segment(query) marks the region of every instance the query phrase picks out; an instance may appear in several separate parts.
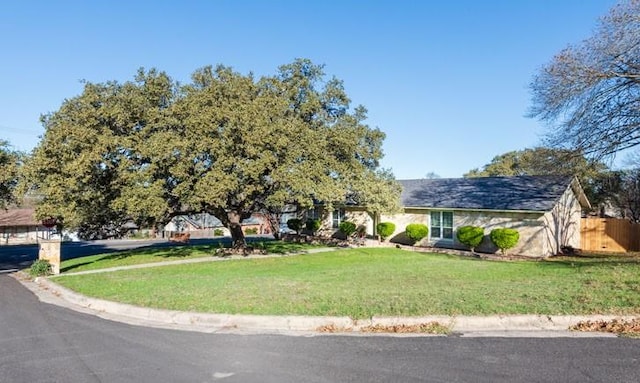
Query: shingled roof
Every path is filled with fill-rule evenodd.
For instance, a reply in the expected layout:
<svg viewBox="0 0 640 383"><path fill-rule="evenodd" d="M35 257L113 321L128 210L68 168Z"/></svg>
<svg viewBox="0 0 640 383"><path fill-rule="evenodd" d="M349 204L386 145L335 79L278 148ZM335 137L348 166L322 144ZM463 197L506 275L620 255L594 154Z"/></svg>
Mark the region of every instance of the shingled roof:
<svg viewBox="0 0 640 383"><path fill-rule="evenodd" d="M440 179L398 180L403 188L401 199L403 206L410 207L491 210L538 211L543 212L551 210L562 195L572 183L577 184L579 200L583 206L588 206L588 202L577 181L571 176L519 176L517 177L491 177Z"/></svg>
<svg viewBox="0 0 640 383"><path fill-rule="evenodd" d="M28 208L24 208L20 209L12 209L8 210L0 209L0 227L27 226L42 226L41 222L35 219L35 214L34 209Z"/></svg>

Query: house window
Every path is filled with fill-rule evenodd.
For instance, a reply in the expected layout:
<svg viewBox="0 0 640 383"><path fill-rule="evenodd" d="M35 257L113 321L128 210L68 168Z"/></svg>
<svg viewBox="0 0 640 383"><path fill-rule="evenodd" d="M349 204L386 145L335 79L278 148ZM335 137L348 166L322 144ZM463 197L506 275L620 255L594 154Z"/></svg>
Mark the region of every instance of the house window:
<svg viewBox="0 0 640 383"><path fill-rule="evenodd" d="M433 239L442 239L453 240L453 212L439 211L431 212L431 222L430 237Z"/></svg>
<svg viewBox="0 0 640 383"><path fill-rule="evenodd" d="M306 219L308 220L310 219L315 220L320 220L321 218L321 212L319 207L315 207L311 209L308 209L306 213Z"/></svg>
<svg viewBox="0 0 640 383"><path fill-rule="evenodd" d="M332 216L332 227L335 228L339 228L340 223L344 221L345 219L345 213L344 209L337 209L333 211Z"/></svg>

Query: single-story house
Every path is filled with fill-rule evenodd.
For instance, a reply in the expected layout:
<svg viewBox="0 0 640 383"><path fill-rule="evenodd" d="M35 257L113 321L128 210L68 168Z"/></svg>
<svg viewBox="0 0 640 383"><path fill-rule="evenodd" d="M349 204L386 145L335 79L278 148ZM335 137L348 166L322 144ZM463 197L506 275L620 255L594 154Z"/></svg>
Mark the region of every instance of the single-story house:
<svg viewBox="0 0 640 383"><path fill-rule="evenodd" d="M515 248L509 250L510 253L534 257L542 257L558 254L562 247L580 248L580 227L583 210L590 208L589 202L577 178L572 176L520 176L516 177L486 177L470 178L398 180L402 187L401 201L404 211L398 214L377 216L358 207L346 206L336 209L329 215L315 209L311 214L322 218L322 234L330 234L337 229L341 221L347 220L366 227L368 234L375 234L375 225L379 222L394 222L396 230L389 240L406 244L405 229L409 223L423 223L429 227L429 236L416 245L465 249L456 237L457 228L468 225L478 226L485 229L485 239L476 251L496 253L497 249L487 237L493 228L513 228L519 232L520 238Z"/></svg>
<svg viewBox="0 0 640 383"><path fill-rule="evenodd" d="M0 245L15 244L22 244L37 243L39 238L44 238L48 235L49 231L41 222L35 219L35 211L31 208L13 208L15 209L0 210Z"/></svg>
<svg viewBox="0 0 640 383"><path fill-rule="evenodd" d="M200 213L191 215L182 215L173 217L171 221L165 225L163 229L165 236L169 235L176 232L189 232L192 237L204 237L213 236L217 230L221 230L223 236L229 236L230 232L217 217L207 213ZM253 214L250 218L246 219L241 222L242 229L245 234L269 234L269 226L266 222L266 218L260 214Z"/></svg>

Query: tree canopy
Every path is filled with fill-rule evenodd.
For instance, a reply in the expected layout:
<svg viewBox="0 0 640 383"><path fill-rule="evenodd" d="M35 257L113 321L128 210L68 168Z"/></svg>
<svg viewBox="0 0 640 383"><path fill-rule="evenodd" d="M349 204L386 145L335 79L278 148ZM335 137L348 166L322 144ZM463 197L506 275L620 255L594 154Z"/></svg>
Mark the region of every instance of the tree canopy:
<svg viewBox="0 0 640 383"><path fill-rule="evenodd" d="M592 37L578 44L568 46L554 57L549 64L543 67L531 83L532 101L530 116L535 117L549 124L551 128L546 141L551 146L573 149L597 159L640 144L640 0L628 0L614 7L606 17L602 18L598 28Z"/></svg>
<svg viewBox="0 0 640 383"><path fill-rule="evenodd" d="M393 209L398 200L399 188L389 173L379 168L384 133L365 124L366 110L361 105L352 110L342 82L334 78L326 80L323 67L303 58L280 67L276 75L256 78L238 73L226 66L206 67L194 71L190 84L179 85L163 72L141 69L132 82L85 83L83 94L64 101L59 110L43 117L45 133L28 164L26 173L32 188L37 188L43 199L37 210L38 215L59 217L67 227L118 227L123 220L132 219L143 225L163 224L176 215L205 212L215 215L231 230L235 246L245 245L240 223L253 213L277 211L286 205L309 207L317 200L328 204L344 202L348 197L375 211Z"/></svg>
<svg viewBox="0 0 640 383"><path fill-rule="evenodd" d="M575 175L581 178L590 177L607 170L607 166L599 162L593 162L576 152L571 150L542 147L538 147L508 152L494 157L490 163L485 165L480 169L476 168L469 171L463 177L502 176L541 175L551 174L566 175Z"/></svg>
<svg viewBox="0 0 640 383"><path fill-rule="evenodd" d="M8 204L16 202L15 190L18 182L19 172L23 157L22 153L11 149L9 142L0 139L0 209L6 208Z"/></svg>

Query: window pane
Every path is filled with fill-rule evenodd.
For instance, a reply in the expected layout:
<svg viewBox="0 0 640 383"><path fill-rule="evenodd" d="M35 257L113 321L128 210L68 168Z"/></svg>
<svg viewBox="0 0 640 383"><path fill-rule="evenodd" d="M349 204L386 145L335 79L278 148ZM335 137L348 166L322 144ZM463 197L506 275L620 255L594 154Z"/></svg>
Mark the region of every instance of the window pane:
<svg viewBox="0 0 640 383"><path fill-rule="evenodd" d="M431 238L440 238L440 228L438 227L432 227L431 232Z"/></svg>
<svg viewBox="0 0 640 383"><path fill-rule="evenodd" d="M442 212L443 227L452 228L453 226L453 213L451 212Z"/></svg>
<svg viewBox="0 0 640 383"><path fill-rule="evenodd" d="M312 219L316 220L320 218L320 208L318 207L314 207L316 208L309 209L306 213L306 218L308 219Z"/></svg>
<svg viewBox="0 0 640 383"><path fill-rule="evenodd" d="M449 228L444 228L443 231L443 236L441 237L448 239L453 239L453 229Z"/></svg>
<svg viewBox="0 0 640 383"><path fill-rule="evenodd" d="M334 228L338 228L340 224L344 218L344 210L342 209L337 209L332 212L333 229Z"/></svg>
<svg viewBox="0 0 640 383"><path fill-rule="evenodd" d="M441 226L440 221L440 212L431 212L431 226L434 227L434 226L439 227Z"/></svg>

